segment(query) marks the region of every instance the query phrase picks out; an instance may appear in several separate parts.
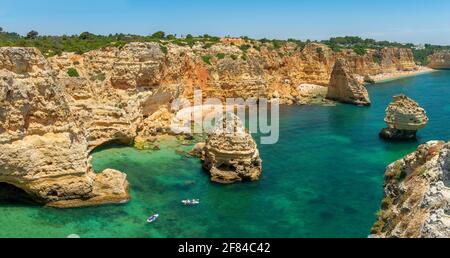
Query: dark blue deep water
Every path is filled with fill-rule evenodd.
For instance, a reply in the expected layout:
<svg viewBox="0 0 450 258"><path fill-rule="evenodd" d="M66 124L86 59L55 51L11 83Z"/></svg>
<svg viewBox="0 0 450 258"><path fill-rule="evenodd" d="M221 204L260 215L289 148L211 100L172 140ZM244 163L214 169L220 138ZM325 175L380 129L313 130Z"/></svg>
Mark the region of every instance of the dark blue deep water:
<svg viewBox="0 0 450 258"><path fill-rule="evenodd" d="M369 86L373 106L368 108L349 105L338 105L334 107L308 106L287 106L281 108L281 137L278 144L259 146L264 163L264 176L260 182L224 186L210 183L208 175L201 170L199 160L177 154L176 149L189 150L190 146L181 146L174 140L167 140L160 151L140 151L127 147L105 148L94 153L94 168L99 171L109 167L128 173L133 200L125 205L62 210L13 204L0 206L0 237L65 237L70 234L77 234L83 237L365 237L369 234L382 198L384 169L387 165L414 150L421 143L434 139L450 140L450 71L442 71ZM418 142L396 143L386 143L378 138L378 133L384 126L384 110L391 101L393 95L403 93L419 102L428 112L430 119L429 127L419 132ZM201 206L191 208L180 206L179 201L186 198L201 198ZM146 224L146 218L153 213L159 213L161 217L155 224Z"/></svg>

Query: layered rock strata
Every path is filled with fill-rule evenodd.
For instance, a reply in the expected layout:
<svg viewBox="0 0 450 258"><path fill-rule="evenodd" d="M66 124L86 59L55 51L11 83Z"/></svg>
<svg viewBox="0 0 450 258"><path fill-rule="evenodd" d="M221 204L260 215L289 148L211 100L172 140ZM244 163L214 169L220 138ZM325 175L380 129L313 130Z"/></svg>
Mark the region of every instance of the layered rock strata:
<svg viewBox="0 0 450 258"><path fill-rule="evenodd" d="M395 162L389 166L386 171L384 191L384 197L378 217L377 221L372 229L372 233L379 237L390 238L450 238L450 143L438 141L432 141L420 146L416 151Z"/></svg>
<svg viewBox="0 0 450 258"><path fill-rule="evenodd" d="M0 55L2 59L0 74L0 143L2 150L0 154L0 182L12 185L25 191L37 202L54 206L61 206L65 207L91 205L99 203L109 203L124 202L129 200L127 176L117 171L108 170L96 175L91 168L89 157L89 151L86 133L80 123L79 114L73 111L65 97L65 91L61 84L57 83L46 61L39 52L32 48L0 48Z"/></svg>
<svg viewBox="0 0 450 258"><path fill-rule="evenodd" d="M350 104L363 105L367 106L371 104L368 92L366 88L357 79L351 71L347 62L343 59L338 59L332 72L330 84L328 88L327 99L333 100L341 102Z"/></svg>
<svg viewBox="0 0 450 258"><path fill-rule="evenodd" d="M428 66L429 67L433 69L450 69L450 51L448 50L444 50L440 51L437 51L427 58L429 63Z"/></svg>
<svg viewBox="0 0 450 258"><path fill-rule="evenodd" d="M212 182L227 184L243 181L256 181L261 177L262 169L262 163L256 143L250 134L246 130L237 116L229 114L220 121L217 126L209 135L205 144L201 143L197 145L192 152L195 155L201 156L204 169L210 173Z"/></svg>
<svg viewBox="0 0 450 258"><path fill-rule="evenodd" d="M408 140L415 139L418 130L422 129L426 126L428 122L428 118L424 109L420 107L418 103L404 95L398 95L400 96L395 96L393 102L387 107L386 112L385 121L388 127L382 130L379 137L389 140Z"/></svg>
<svg viewBox="0 0 450 258"><path fill-rule="evenodd" d="M173 85L181 96L192 99L194 90L201 89L205 97L213 97L221 99L236 97L246 98L259 97L278 98L282 104L306 104L310 100L299 95L298 86L304 84L312 84L326 86L330 83L331 75L337 59L342 58L347 61L350 72L363 78L367 75L373 76L379 74L413 70L417 68L411 50L396 48L387 48L380 50L368 50L365 55L359 55L351 50L333 51L325 45L317 43L310 43L305 46L300 46L294 43L288 43L276 48L270 43L247 42L246 48L224 43L218 43L211 46L198 42L193 47L170 44L164 45L156 43L132 43L120 48L110 47L93 51L80 55L68 53L49 59L53 69L59 71L60 75L66 75L68 68L75 68L83 79L89 84L97 85L96 93L100 93L100 88L107 86L114 89L127 91L136 89L145 90L157 89L159 85Z"/></svg>

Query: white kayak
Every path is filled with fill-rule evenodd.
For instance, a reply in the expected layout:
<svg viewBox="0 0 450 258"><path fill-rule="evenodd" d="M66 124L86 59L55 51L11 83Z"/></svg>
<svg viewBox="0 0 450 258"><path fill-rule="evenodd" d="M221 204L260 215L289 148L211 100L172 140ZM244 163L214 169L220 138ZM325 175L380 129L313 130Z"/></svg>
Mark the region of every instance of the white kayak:
<svg viewBox="0 0 450 258"><path fill-rule="evenodd" d="M148 224L149 223L152 223L158 219L159 215L160 214L156 214L152 216L147 219Z"/></svg>
<svg viewBox="0 0 450 258"><path fill-rule="evenodd" d="M183 199L182 204L189 206L197 205L200 204L200 200L198 199L194 199L192 200L184 200Z"/></svg>

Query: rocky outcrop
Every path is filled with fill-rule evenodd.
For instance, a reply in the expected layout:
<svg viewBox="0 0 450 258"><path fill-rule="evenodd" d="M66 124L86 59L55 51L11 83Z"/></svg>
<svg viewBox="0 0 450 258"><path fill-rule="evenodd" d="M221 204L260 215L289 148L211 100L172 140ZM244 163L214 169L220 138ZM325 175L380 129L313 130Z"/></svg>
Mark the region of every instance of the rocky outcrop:
<svg viewBox="0 0 450 258"><path fill-rule="evenodd" d="M17 187L25 191L36 201L53 206L66 207L89 205L100 203L113 203L127 201L129 197L126 176L120 172L95 174L90 167L88 144L86 133L80 122L78 114L73 112L65 97L64 87L55 81L52 71L48 70L48 64L38 51L32 48L0 48L0 52L3 57L0 75L0 142L2 150L0 154L0 181ZM114 180L104 180L108 177Z"/></svg>
<svg viewBox="0 0 450 258"><path fill-rule="evenodd" d="M408 140L415 139L417 131L425 127L428 122L428 118L424 109L420 107L418 103L404 95L394 96L394 101L390 104L386 110L386 114L385 121L388 126L388 128L383 129L380 134L380 138L381 137L388 140Z"/></svg>
<svg viewBox="0 0 450 258"><path fill-rule="evenodd" d="M420 146L416 151L395 162L389 166L386 171L384 191L384 197L378 217L377 221L372 229L372 233L380 237L411 238L450 238L450 143L436 141L432 141Z"/></svg>
<svg viewBox="0 0 450 258"><path fill-rule="evenodd" d="M441 51L437 51L428 57L428 67L432 68L433 69L450 69L450 51L448 50L443 50Z"/></svg>
<svg viewBox="0 0 450 258"><path fill-rule="evenodd" d="M227 184L242 181L254 181L259 180L262 172L262 163L256 143L250 134L246 131L238 117L228 113L226 117L219 121L218 125L208 137L206 144L199 144L193 150L193 155L199 155L200 148L204 147L201 153L204 168L210 173L212 182Z"/></svg>
<svg viewBox="0 0 450 258"><path fill-rule="evenodd" d="M330 84L328 90L327 99L333 100L345 103L360 105L369 105L371 104L367 90L354 76L351 71L346 61L340 58L336 63L332 74Z"/></svg>
<svg viewBox="0 0 450 258"><path fill-rule="evenodd" d="M376 81L373 77L369 75L365 75L363 80L364 80L365 83L370 84L375 84L376 82Z"/></svg>

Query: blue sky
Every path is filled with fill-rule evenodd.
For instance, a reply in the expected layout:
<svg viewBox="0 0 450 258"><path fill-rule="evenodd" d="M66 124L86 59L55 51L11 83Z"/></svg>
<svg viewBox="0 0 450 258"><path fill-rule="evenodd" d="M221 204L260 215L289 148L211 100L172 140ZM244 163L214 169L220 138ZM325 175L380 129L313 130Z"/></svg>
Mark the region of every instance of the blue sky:
<svg viewBox="0 0 450 258"><path fill-rule="evenodd" d="M383 40L419 43L450 44L450 1L446 0L339 0L177 0L8 0L0 0L0 26L7 30L24 34L33 29L43 34L77 34L84 31L102 34L121 32L145 35L160 29L173 34L209 34L221 36L237 36L246 35L256 38L271 38L324 39L334 36L355 35Z"/></svg>

